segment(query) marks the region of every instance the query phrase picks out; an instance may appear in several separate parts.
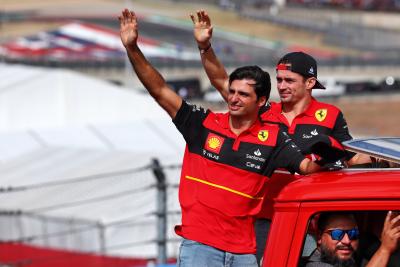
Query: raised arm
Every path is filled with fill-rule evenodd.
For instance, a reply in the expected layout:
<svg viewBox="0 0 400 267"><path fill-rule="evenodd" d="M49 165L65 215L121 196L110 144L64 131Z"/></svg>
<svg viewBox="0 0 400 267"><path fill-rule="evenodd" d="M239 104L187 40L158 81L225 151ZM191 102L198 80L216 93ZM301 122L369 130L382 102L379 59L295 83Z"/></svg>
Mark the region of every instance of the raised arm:
<svg viewBox="0 0 400 267"><path fill-rule="evenodd" d="M127 52L127 54L134 70L141 82L150 94L163 109L174 119L182 103L182 98L175 93L172 89L168 87L164 79L161 75L147 60L142 53L137 44L138 34L138 29L137 18L134 12L125 9L119 17L120 25L120 34L121 40Z"/></svg>
<svg viewBox="0 0 400 267"><path fill-rule="evenodd" d="M386 267L389 261L391 255L398 247L399 242L400 238L400 225L399 227L400 216L398 213L397 216L392 216L395 214L391 211L389 211L386 217L381 235L381 244L380 246L366 266L367 267Z"/></svg>
<svg viewBox="0 0 400 267"><path fill-rule="evenodd" d="M196 12L196 18L192 13L190 16L193 22L194 26L194 36L200 51L201 58L203 66L209 79L211 83L219 92L226 102L228 97L229 77L224 67L215 54L211 45L211 40L213 28L211 24L211 21L206 11L201 10Z"/></svg>

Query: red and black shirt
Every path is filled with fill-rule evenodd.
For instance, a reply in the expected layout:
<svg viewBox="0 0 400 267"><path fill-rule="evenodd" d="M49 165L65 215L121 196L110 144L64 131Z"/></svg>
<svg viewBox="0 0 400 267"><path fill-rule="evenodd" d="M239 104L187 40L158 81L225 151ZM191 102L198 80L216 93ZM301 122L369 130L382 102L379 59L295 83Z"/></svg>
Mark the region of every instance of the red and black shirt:
<svg viewBox="0 0 400 267"><path fill-rule="evenodd" d="M254 216L260 211L265 191L265 181L276 169L281 167L298 172L300 164L304 157L300 152L298 148L290 139L287 134L280 131L278 125L262 123L258 121L238 136L231 131L229 125L229 114L214 113L184 102L174 120L175 125L182 134L187 144L184 156L180 182L179 197L182 210L182 225L176 227L176 233L186 238L206 244L228 252L239 253L255 253Z"/></svg>
<svg viewBox="0 0 400 267"><path fill-rule="evenodd" d="M261 121L279 125L280 129L288 133L291 138L296 144L304 155L308 155L313 154L312 147L314 141L319 136L324 135L329 138L333 147L341 147L340 143L352 139L349 133L347 125L342 113L338 108L332 105L318 101L312 98L311 103L305 111L294 118L290 126L286 118L282 113L282 104L272 102L261 115ZM284 186L296 178L290 174L276 173L267 181L266 188L266 194L263 207L258 217L271 219L273 214L273 200ZM324 167L335 169L344 167L343 160L337 160L336 162L328 164ZM348 152L346 159L349 159L355 154Z"/></svg>
<svg viewBox="0 0 400 267"><path fill-rule="evenodd" d="M287 132L292 139L301 150L304 155L312 154L310 145L314 143L311 141L319 135L329 136L332 142L332 146L339 146L341 142L353 139L348 130L347 124L341 111L336 107L332 105L318 101L312 98L311 103L305 111L294 118L290 126L286 118L282 113L282 103L271 103L269 109L261 115L262 122L274 123L279 125L281 130ZM349 157L353 155L352 153Z"/></svg>

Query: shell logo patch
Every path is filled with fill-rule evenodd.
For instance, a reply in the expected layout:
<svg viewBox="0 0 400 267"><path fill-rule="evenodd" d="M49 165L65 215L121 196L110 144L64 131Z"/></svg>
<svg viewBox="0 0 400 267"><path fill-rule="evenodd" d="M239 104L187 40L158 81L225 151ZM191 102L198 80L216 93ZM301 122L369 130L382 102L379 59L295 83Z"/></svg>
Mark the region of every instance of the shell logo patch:
<svg viewBox="0 0 400 267"><path fill-rule="evenodd" d="M205 147L206 150L213 152L218 154L224 142L224 138L215 134L211 133L210 132L206 140Z"/></svg>
<svg viewBox="0 0 400 267"><path fill-rule="evenodd" d="M269 135L269 134L268 130L260 130L258 133L258 139L263 142L267 140Z"/></svg>
<svg viewBox="0 0 400 267"><path fill-rule="evenodd" d="M327 109L320 109L316 111L315 114L315 118L320 122L324 121L327 115Z"/></svg>

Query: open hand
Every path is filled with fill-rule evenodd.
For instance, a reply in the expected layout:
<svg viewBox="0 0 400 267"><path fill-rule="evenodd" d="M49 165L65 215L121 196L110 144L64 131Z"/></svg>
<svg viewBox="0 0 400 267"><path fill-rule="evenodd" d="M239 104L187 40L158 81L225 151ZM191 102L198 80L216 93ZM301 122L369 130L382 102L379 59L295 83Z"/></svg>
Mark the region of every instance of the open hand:
<svg viewBox="0 0 400 267"><path fill-rule="evenodd" d="M397 249L398 243L400 239L400 215L391 211L389 211L387 215L385 220L384 225L382 232L381 237L382 246L390 253L392 253Z"/></svg>
<svg viewBox="0 0 400 267"><path fill-rule="evenodd" d="M211 25L211 22L209 17L206 11L202 10L196 12L197 16L197 20L193 14L190 14L190 16L194 25L194 36L199 46L203 46L201 47L207 46L212 36L212 32L213 28Z"/></svg>
<svg viewBox="0 0 400 267"><path fill-rule="evenodd" d="M126 47L130 46L135 45L137 44L138 34L138 29L137 18L134 12L127 9L124 9L121 14L118 18L120 22L120 34L121 40L124 46Z"/></svg>

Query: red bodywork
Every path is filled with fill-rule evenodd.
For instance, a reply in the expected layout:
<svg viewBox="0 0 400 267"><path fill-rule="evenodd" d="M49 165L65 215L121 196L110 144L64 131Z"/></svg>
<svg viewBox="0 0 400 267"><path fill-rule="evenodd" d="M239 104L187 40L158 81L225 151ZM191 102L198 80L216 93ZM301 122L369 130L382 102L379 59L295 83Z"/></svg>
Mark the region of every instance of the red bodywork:
<svg viewBox="0 0 400 267"><path fill-rule="evenodd" d="M325 211L345 210L358 211L377 211L400 210L400 169L387 169L355 170L348 169L348 170L333 172L324 172L302 177L291 183L286 186L275 199L274 214L264 256L263 267L297 267L300 261L303 244L309 223L310 219L314 214Z"/></svg>

